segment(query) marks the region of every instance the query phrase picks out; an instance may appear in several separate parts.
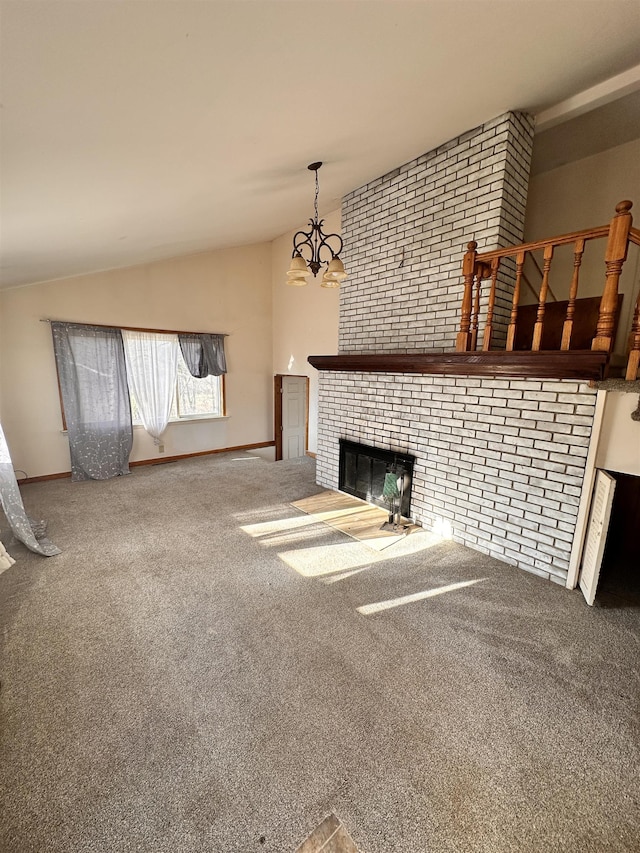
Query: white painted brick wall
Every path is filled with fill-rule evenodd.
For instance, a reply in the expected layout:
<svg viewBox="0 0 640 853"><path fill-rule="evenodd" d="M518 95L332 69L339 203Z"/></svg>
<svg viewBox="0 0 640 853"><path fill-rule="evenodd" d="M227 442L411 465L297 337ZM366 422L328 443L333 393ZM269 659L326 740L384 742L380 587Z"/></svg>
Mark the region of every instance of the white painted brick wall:
<svg viewBox="0 0 640 853"><path fill-rule="evenodd" d="M339 438L416 455L412 500L414 519L430 530L441 518L451 523L455 540L513 565L563 584L566 579L595 404L595 391L574 381L527 380L364 373L328 372L320 375L319 410L321 426L316 467L319 484L337 489Z"/></svg>
<svg viewBox="0 0 640 853"><path fill-rule="evenodd" d="M339 438L416 455L412 501L415 519L430 529L441 519L452 523L455 540L560 583L566 579L595 404L595 393L577 382L330 372L321 374L317 466L319 484L337 489ZM462 294L461 264L467 242L475 238L481 251L522 242L534 121L528 115L509 113L459 137L350 194L343 200L342 225L348 278L341 288L340 352L439 351L454 349ZM493 340L498 347L509 317L511 280L507 267L500 277L495 321L502 324Z"/></svg>
<svg viewBox="0 0 640 853"><path fill-rule="evenodd" d="M482 251L522 242L534 119L523 113L507 113L457 138L347 195L342 204L342 234L345 244L343 256L349 275L341 290L339 351L343 352L428 351L453 349L458 328L462 289L461 266L466 244L474 238ZM509 276L506 270L499 279L495 318L497 344L507 323L509 304Z"/></svg>

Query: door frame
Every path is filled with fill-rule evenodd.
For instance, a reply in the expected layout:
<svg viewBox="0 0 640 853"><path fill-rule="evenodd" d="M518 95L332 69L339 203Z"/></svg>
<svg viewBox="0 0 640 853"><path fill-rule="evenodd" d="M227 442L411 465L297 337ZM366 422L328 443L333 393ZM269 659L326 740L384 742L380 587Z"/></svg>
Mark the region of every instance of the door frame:
<svg viewBox="0 0 640 853"><path fill-rule="evenodd" d="M276 374L274 377L274 430L275 452L275 461L281 461L283 457L282 454L282 433L283 429L282 420L282 395L283 379L288 377L305 379L305 456L308 451L309 435L309 390L310 384L308 375L296 374Z"/></svg>
<svg viewBox="0 0 640 853"><path fill-rule="evenodd" d="M596 474L596 464L603 423L607 391L598 388L596 398L593 423L585 466L584 476L574 535L566 584L566 588L573 589L578 586L580 572L591 503Z"/></svg>
<svg viewBox="0 0 640 853"><path fill-rule="evenodd" d="M589 516L583 556L579 578L579 587L588 605L592 606L596 596L602 562L609 532L610 519L617 480L613 476L603 469L598 468L593 489L592 504Z"/></svg>

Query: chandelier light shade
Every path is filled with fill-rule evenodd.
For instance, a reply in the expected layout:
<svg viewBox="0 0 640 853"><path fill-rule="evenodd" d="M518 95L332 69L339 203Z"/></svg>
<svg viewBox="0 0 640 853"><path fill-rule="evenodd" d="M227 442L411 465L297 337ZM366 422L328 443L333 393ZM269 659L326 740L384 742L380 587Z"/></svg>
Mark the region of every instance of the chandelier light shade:
<svg viewBox="0 0 640 853"><path fill-rule="evenodd" d="M315 172L314 218L309 220L310 231L299 230L294 236L292 258L287 275L287 284L293 286L303 286L307 284L307 278L312 274L315 278L319 271L326 265L320 285L326 288L336 288L348 276L339 255L343 247L343 242L339 234L325 234L321 228L325 221L318 218L318 204L319 188L318 171L323 162L316 162L309 165L308 169Z"/></svg>
<svg viewBox="0 0 640 853"><path fill-rule="evenodd" d="M311 274L303 257L298 252L292 259L289 271L287 273L288 279L287 284L295 286L303 286L307 284L306 278Z"/></svg>
<svg viewBox="0 0 640 853"><path fill-rule="evenodd" d="M335 287L339 287L341 282L347 278L347 274L344 268L344 264L337 255L333 257L323 275L321 286L329 288Z"/></svg>

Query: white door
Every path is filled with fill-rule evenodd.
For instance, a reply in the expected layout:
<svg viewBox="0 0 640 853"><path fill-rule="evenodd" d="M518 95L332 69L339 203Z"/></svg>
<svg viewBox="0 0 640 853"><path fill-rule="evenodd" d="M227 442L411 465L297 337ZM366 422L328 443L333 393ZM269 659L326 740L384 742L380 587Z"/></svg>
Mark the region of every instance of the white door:
<svg viewBox="0 0 640 853"><path fill-rule="evenodd" d="M299 457L305 455L306 425L307 399L306 401L307 383L306 377L292 376L282 376L282 459Z"/></svg>
<svg viewBox="0 0 640 853"><path fill-rule="evenodd" d="M599 576L607 535L616 480L604 471L598 470L596 477L592 500L591 512L586 536L582 567L580 576L579 585L588 604L593 605L595 599Z"/></svg>

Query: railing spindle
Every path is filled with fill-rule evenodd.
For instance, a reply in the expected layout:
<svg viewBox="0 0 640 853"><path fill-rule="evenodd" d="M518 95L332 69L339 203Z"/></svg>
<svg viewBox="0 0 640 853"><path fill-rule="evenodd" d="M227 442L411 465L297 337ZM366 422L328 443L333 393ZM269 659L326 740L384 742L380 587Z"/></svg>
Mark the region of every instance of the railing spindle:
<svg viewBox="0 0 640 853"><path fill-rule="evenodd" d="M592 342L592 350L611 352L613 345L613 335L618 303L618 285L622 267L627 256L629 234L632 223L632 217L630 213L632 202L625 199L616 206L616 214L611 221L605 257L606 271L605 285L600 305L599 317L595 336Z"/></svg>
<svg viewBox="0 0 640 853"><path fill-rule="evenodd" d="M543 275L540 291L538 309L534 328L532 346L532 351L538 351L540 348L544 324L544 319L546 307L546 300L549 287L549 273L554 250L553 245L547 245L544 250Z"/></svg>
<svg viewBox="0 0 640 853"><path fill-rule="evenodd" d="M634 313L632 326L629 340L630 342L630 349L625 378L628 380L634 380L639 377L640 369L640 292L636 302Z"/></svg>
<svg viewBox="0 0 640 853"><path fill-rule="evenodd" d="M482 271L481 267L478 267L476 272L475 281L475 292L473 312L471 327L471 332L470 351L476 351L477 347L477 343L479 323L480 306L481 302L481 291Z"/></svg>
<svg viewBox="0 0 640 853"><path fill-rule="evenodd" d="M469 351L471 339L470 331L471 315L473 295L473 283L476 266L476 254L477 244L474 240L468 243L463 263L464 289L463 299L461 309L461 316L460 329L457 336L456 343L456 350L460 352Z"/></svg>
<svg viewBox="0 0 640 853"><path fill-rule="evenodd" d="M561 350L569 350L575 313L575 308L579 282L579 274L585 246L585 239L578 239L575 244L574 251L574 261L572 278L566 316L563 328L561 346Z"/></svg>
<svg viewBox="0 0 640 853"><path fill-rule="evenodd" d="M483 338L483 351L489 351L490 349L493 331L493 321L496 292L497 279L500 262L500 258L494 258L491 263L491 280L489 297L487 315Z"/></svg>
<svg viewBox="0 0 640 853"><path fill-rule="evenodd" d="M542 280L543 275L543 271L537 261L534 254L533 256L532 252L529 256L533 262ZM549 284L548 289L548 294L554 301L558 301L553 291ZM537 294L535 298L538 298Z"/></svg>
<svg viewBox="0 0 640 853"><path fill-rule="evenodd" d="M516 257L516 275L513 294L512 307L509 326L508 328L506 350L512 352L514 344L516 330L519 300L520 296L520 291L525 255L525 251L519 251Z"/></svg>

